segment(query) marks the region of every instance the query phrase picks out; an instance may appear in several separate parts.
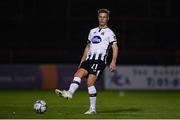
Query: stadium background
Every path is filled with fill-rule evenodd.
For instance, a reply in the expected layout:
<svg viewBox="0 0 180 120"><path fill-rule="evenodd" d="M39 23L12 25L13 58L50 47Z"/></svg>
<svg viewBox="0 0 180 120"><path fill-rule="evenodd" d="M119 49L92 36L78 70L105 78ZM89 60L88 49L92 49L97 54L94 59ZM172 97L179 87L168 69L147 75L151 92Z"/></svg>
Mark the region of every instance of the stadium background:
<svg viewBox="0 0 180 120"><path fill-rule="evenodd" d="M97 18L97 10L100 8L107 8L112 12L109 25L116 34L118 40L119 52L118 60L117 62L119 66L126 65L151 65L155 66L160 65L164 66L171 65L175 66L180 64L180 53L179 49L180 45L179 40L179 15L178 13L179 9L176 0L160 0L156 1L152 0L139 0L135 1L131 0L123 1L119 0L111 1L107 0L103 1L99 1L93 0L89 1L79 0L75 1L71 0L62 1L54 0L39 1L35 0L8 0L4 1L1 1L1 28L0 61L1 65L11 66L11 67L19 65L37 66L37 69L42 69L41 64L48 64L51 68L50 72L44 71L48 72L44 74L40 71L35 73L44 78L49 77L54 76L54 78L60 80L57 74L61 74L64 70L59 71L56 69L59 65L66 64L68 70L68 65L73 65L69 73L69 75L73 76L74 67L78 65L82 55L86 42L89 30L98 25ZM10 77L4 75L8 73L1 72L1 83L9 79L15 79L9 72ZM27 69L26 67L10 71L21 72L22 69ZM53 81L53 77L49 78L49 82ZM4 71L4 66L1 66L1 71ZM54 83L54 87L60 87Z"/></svg>
<svg viewBox="0 0 180 120"><path fill-rule="evenodd" d="M179 100L180 78L180 54L179 29L180 25L179 18L180 17L179 12L178 0L107 0L91 0L87 1L83 0L45 0L41 1L35 0L4 0L0 2L0 24L1 28L0 35L1 39L0 48L0 84L1 94L4 94L13 89L13 91L26 89L31 90L44 90L53 90L56 88L67 89L81 58L86 42L89 30L98 25L97 16L97 10L101 8L108 8L111 12L109 26L115 33L118 39L119 53L117 64L119 73L109 75L109 73L105 71L105 75L103 77L96 85L99 90L130 90L139 89L143 90L150 89L156 90L159 89L163 89L166 94L173 94L179 98L174 98L175 100ZM22 117L7 117L5 112L4 115L0 113L0 118L26 118L26 116ZM84 80L80 89L86 90L86 81ZM170 118L180 118L176 113L170 115ZM128 73L136 71L139 77L134 76ZM146 79L146 83L137 80L140 79ZM133 78L136 78L135 83L135 89L133 85ZM173 109L173 108L168 111L179 110L180 108ZM159 118L166 118L168 117L160 115ZM114 84L108 84L110 80ZM174 90L178 90L167 92L166 90ZM157 97L155 92L151 94ZM125 94L120 92L120 96ZM1 108L3 108L3 104L0 104ZM45 96L45 93L39 93ZM124 116L125 119L130 117ZM126 72L121 75L124 70ZM150 73L155 70L157 72ZM42 118L37 116L34 118ZM158 118L156 115L153 118ZM5 100L4 105L7 104ZM51 116L45 118L52 118ZM110 61L111 57L107 60ZM74 118L78 118L76 115ZM137 116L131 116L132 118ZM67 116L61 117L66 118ZM146 84L150 86L145 86ZM150 118L152 117L144 116Z"/></svg>
<svg viewBox="0 0 180 120"><path fill-rule="evenodd" d="M92 1L76 0L77 1L69 0L60 1L58 0L47 0L43 1L31 0L8 0L4 1L1 1L1 42L0 46L1 48L0 53L1 57L0 60L1 64L34 64L51 63L60 64L64 63L71 64L78 64L82 54L87 38L90 29L98 25L97 18L97 10L100 8L108 8L112 12L109 26L111 27L116 34L119 41L120 52L118 64L127 64L168 65L176 65L180 64L179 55L179 20L179 9L177 0L156 0L158 1L150 0L128 0L124 1L120 0L109 1L109 0L102 1L90 0Z"/></svg>

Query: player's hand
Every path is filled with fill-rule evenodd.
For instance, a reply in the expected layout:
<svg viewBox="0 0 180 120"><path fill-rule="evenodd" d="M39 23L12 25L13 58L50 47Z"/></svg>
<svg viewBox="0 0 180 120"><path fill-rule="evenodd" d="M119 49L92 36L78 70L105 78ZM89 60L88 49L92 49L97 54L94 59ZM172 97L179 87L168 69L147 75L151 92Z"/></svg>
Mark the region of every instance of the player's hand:
<svg viewBox="0 0 180 120"><path fill-rule="evenodd" d="M113 72L116 70L116 64L113 62L111 62L109 68L110 71Z"/></svg>

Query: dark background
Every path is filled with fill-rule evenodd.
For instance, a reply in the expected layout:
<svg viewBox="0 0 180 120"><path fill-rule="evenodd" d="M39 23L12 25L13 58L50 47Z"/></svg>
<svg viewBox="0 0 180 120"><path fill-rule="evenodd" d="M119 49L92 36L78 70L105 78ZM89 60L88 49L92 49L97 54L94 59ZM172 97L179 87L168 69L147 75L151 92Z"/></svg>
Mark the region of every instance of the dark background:
<svg viewBox="0 0 180 120"><path fill-rule="evenodd" d="M111 12L109 26L115 33L118 39L119 53L118 64L145 65L180 65L180 55L179 28L180 24L179 19L180 16L179 11L179 4L178 0L1 0L0 3L0 48L0 64L40 64L44 63L67 64L78 64L81 58L86 42L89 30L98 25L97 18L97 10L101 8L108 8Z"/></svg>

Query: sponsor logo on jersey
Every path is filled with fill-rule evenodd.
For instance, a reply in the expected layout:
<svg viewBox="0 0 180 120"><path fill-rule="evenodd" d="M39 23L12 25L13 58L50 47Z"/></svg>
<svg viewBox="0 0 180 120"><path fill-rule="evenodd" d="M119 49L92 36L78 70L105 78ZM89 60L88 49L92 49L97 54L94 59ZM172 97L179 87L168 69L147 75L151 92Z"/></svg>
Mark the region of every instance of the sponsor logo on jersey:
<svg viewBox="0 0 180 120"><path fill-rule="evenodd" d="M96 44L100 43L102 39L101 38L100 36L94 36L92 39L92 43L95 44Z"/></svg>

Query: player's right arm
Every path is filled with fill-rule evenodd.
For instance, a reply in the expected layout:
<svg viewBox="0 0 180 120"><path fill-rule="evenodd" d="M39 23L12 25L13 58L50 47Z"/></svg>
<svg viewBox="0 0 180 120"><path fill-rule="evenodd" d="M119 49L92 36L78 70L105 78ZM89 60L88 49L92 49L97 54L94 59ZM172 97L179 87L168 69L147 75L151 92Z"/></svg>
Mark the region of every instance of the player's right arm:
<svg viewBox="0 0 180 120"><path fill-rule="evenodd" d="M90 46L91 40L90 42L91 38L91 35L92 37L91 32L92 34L91 29L88 36L87 44L84 50L84 52L80 62L79 67L81 66L82 62L84 62L86 60L87 54L90 48Z"/></svg>
<svg viewBox="0 0 180 120"><path fill-rule="evenodd" d="M83 55L81 59L79 67L80 67L81 63L86 60L87 54L89 50L90 46L90 43L87 43L86 47L85 47Z"/></svg>

